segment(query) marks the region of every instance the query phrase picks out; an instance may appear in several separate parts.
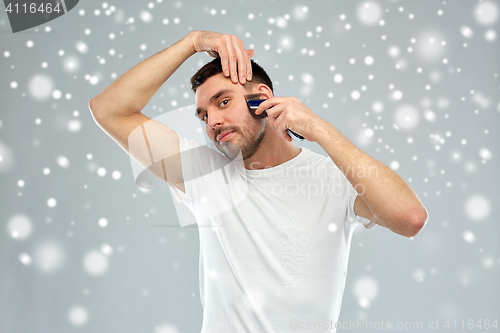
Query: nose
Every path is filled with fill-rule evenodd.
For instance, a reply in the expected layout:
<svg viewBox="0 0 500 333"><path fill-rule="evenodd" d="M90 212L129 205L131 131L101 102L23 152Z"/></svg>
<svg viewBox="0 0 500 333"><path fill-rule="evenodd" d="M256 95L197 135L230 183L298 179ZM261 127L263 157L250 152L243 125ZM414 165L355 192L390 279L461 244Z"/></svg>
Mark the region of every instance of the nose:
<svg viewBox="0 0 500 333"><path fill-rule="evenodd" d="M211 111L208 116L208 120L207 124L212 131L216 131L214 130L218 127L216 126L222 126L224 123L223 115L222 112L218 112L217 110L211 110Z"/></svg>

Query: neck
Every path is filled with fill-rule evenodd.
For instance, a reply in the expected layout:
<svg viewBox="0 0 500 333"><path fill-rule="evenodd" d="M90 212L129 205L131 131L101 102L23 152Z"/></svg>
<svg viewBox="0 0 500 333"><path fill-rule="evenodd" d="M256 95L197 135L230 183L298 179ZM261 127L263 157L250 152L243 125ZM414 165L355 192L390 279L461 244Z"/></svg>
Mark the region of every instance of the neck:
<svg viewBox="0 0 500 333"><path fill-rule="evenodd" d="M301 149L297 147L291 142L286 141L277 131L269 131L268 129L263 139L261 145L257 151L252 157L245 160L244 163L246 169L253 170L258 170L277 166L290 160L298 155L301 151Z"/></svg>

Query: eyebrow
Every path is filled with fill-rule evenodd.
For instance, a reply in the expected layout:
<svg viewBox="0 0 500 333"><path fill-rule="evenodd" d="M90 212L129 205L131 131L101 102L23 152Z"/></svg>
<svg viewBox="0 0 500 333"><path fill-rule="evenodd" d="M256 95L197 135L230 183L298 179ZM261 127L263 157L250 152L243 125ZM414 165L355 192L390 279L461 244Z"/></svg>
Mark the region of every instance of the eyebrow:
<svg viewBox="0 0 500 333"><path fill-rule="evenodd" d="M209 104L211 103L222 95L233 91L229 89L223 89L214 94L210 99ZM198 119L199 114L203 111L206 111L200 108L197 108L196 111L195 115Z"/></svg>

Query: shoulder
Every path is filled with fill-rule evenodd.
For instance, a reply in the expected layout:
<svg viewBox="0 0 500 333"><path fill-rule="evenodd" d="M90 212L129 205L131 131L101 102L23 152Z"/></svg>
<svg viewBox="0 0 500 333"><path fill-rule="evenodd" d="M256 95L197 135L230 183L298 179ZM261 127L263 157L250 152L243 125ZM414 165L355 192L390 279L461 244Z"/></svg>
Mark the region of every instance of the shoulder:
<svg viewBox="0 0 500 333"><path fill-rule="evenodd" d="M302 157L301 162L309 164L312 167L334 167L335 165L330 157L330 156L315 152L310 150L306 148L302 148L302 152L301 153Z"/></svg>
<svg viewBox="0 0 500 333"><path fill-rule="evenodd" d="M306 172L321 178L331 178L336 175L337 171L336 165L328 155L324 155L310 150L306 148L302 148L299 158L291 166L298 169L300 173L306 170L309 170Z"/></svg>

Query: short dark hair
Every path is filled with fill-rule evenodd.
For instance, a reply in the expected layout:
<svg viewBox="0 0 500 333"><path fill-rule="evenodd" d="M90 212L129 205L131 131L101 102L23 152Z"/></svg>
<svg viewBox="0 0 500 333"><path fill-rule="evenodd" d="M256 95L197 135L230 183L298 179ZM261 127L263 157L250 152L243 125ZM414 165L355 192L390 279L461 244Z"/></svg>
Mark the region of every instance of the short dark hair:
<svg viewBox="0 0 500 333"><path fill-rule="evenodd" d="M222 67L220 58L216 58L209 62L199 69L197 73L193 75L191 79L192 89L193 92L196 93L197 88L202 84L209 78L222 72ZM250 87L258 83L262 83L268 86L274 94L272 82L265 70L252 59L251 58L252 72L252 80L247 82L245 85L245 89L249 83Z"/></svg>

